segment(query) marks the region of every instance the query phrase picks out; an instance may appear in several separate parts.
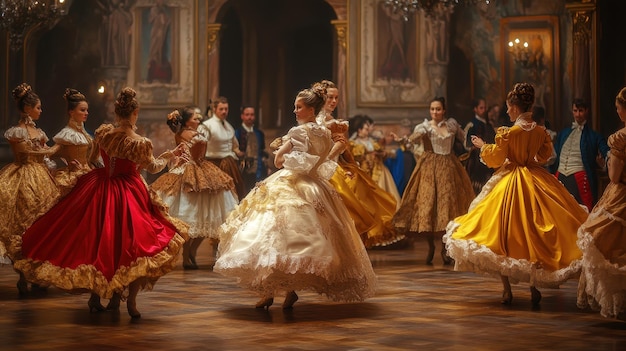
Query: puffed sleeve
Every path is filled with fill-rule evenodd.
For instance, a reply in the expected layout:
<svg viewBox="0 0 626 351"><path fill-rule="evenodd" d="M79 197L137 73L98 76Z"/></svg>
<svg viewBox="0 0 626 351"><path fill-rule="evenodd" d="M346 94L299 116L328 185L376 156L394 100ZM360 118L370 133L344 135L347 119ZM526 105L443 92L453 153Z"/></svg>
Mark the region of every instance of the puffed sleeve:
<svg viewBox="0 0 626 351"><path fill-rule="evenodd" d="M448 127L451 132L455 134L455 138L459 141L463 143L465 143L465 137L466 139L465 131L460 125L454 118L449 118L447 121Z"/></svg>
<svg viewBox="0 0 626 351"><path fill-rule="evenodd" d="M510 129L507 127L500 127L497 131L494 144L486 144L481 148L481 152L480 156L486 165L491 168L497 168L501 166L504 162L506 158L508 153L509 139L509 135Z"/></svg>
<svg viewBox="0 0 626 351"><path fill-rule="evenodd" d="M292 150L283 156L285 160L283 166L286 169L303 172L309 172L318 162L320 158L319 156L309 154L308 149L309 139L307 131L302 126L291 128L287 135L292 145Z"/></svg>
<svg viewBox="0 0 626 351"><path fill-rule="evenodd" d="M331 131L331 135L333 142L340 142L345 145L347 145L347 141L346 134L348 130L349 126L349 122L344 120L331 120L327 125L328 129Z"/></svg>
<svg viewBox="0 0 626 351"><path fill-rule="evenodd" d="M618 158L626 162L626 134L622 131L618 131L610 136L608 139L608 144L610 148L610 156Z"/></svg>
<svg viewBox="0 0 626 351"><path fill-rule="evenodd" d="M94 134L94 144L91 150L89 157L89 162L96 167L102 167L103 162L102 161L100 153L100 144L103 136L110 132L115 127L111 124L101 124L96 130Z"/></svg>
<svg viewBox="0 0 626 351"><path fill-rule="evenodd" d="M65 127L54 136L53 139L56 144L67 145L89 145L90 141L87 136L87 135L68 127Z"/></svg>
<svg viewBox="0 0 626 351"><path fill-rule="evenodd" d="M8 129L7 129L5 133L4 132L4 137L11 142L18 142L28 140L29 136L27 130L24 128L16 127L12 127Z"/></svg>
<svg viewBox="0 0 626 351"><path fill-rule="evenodd" d="M544 127L540 127L545 131L544 135L545 133L543 144L538 151L536 157L535 156L536 161L540 164L545 164L554 157L556 157L556 153L553 146L552 139L550 135Z"/></svg>
<svg viewBox="0 0 626 351"><path fill-rule="evenodd" d="M165 152L156 158L153 155L153 146L151 141L146 138L135 140L131 140L129 144L129 159L135 162L152 174L157 173L164 169L167 165L169 160L174 157L173 153L170 151Z"/></svg>
<svg viewBox="0 0 626 351"><path fill-rule="evenodd" d="M416 125L412 134L408 136L408 142L413 143L422 138L422 136L428 133L428 131L426 127L427 120L423 121L425 122Z"/></svg>
<svg viewBox="0 0 626 351"><path fill-rule="evenodd" d="M207 140L211 138L211 134L210 130L204 123L200 123L197 129L198 132L204 136Z"/></svg>

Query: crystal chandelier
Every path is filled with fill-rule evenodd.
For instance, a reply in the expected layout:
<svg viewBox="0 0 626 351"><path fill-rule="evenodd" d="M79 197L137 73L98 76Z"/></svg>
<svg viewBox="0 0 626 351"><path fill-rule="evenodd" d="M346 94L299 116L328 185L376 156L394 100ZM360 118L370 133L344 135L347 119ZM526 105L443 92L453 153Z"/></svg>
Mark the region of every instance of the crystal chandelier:
<svg viewBox="0 0 626 351"><path fill-rule="evenodd" d="M65 6L64 8L65 0L0 0L0 28L9 34L10 41L10 45L13 50L17 51L23 46L24 37L31 28L38 25L45 26L57 19L59 16L64 14Z"/></svg>
<svg viewBox="0 0 626 351"><path fill-rule="evenodd" d="M430 15L439 6L453 7L458 5L467 6L482 3L489 4L491 0L381 0L384 2L384 6L391 9L393 13L401 13L405 21L408 21L413 14L418 10L424 11L426 15Z"/></svg>

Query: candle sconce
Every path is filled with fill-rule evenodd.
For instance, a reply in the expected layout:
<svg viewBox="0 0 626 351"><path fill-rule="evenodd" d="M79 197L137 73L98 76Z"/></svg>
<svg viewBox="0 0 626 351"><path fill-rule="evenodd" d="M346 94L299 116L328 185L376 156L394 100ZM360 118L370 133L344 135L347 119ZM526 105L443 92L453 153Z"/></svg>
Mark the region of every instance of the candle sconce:
<svg viewBox="0 0 626 351"><path fill-rule="evenodd" d="M531 50L527 41L522 42L518 37L513 40L508 42L509 51L512 56L514 63L518 66L522 68L529 68L530 64Z"/></svg>

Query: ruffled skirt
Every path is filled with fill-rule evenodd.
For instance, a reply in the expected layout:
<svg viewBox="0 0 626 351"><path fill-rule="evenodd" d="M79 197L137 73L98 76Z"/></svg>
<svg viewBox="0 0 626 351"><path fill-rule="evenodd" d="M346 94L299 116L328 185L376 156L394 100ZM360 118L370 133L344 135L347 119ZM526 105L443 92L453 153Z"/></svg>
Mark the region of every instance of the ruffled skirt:
<svg viewBox="0 0 626 351"><path fill-rule="evenodd" d="M14 261L14 267L23 272L28 280L43 285L54 285L61 289L76 293L91 291L105 298L110 298L115 292L122 293L131 282L140 281L142 288L150 289L158 278L173 269L179 250L185 241L187 226L183 222L168 216L165 206L154 192L150 192L138 172L110 178L105 168L93 170L79 178L73 190L28 229L23 236L12 236L12 247L21 248L22 257Z"/></svg>
<svg viewBox="0 0 626 351"><path fill-rule="evenodd" d="M509 165L502 168L486 183L478 197L473 201L467 214L456 218L449 223L444 239L449 254L455 261L455 269L499 276L508 276L511 283L527 282L534 286L555 288L579 273L581 264L581 253L576 244L576 232L578 228L587 217L587 213L555 177L539 166L531 168Z"/></svg>
<svg viewBox="0 0 626 351"><path fill-rule="evenodd" d="M59 188L62 195L63 196L67 195L75 185L79 177L87 173L91 170L88 165L83 165L84 168L76 170L70 170L68 167L58 170L54 173L54 177L57 183Z"/></svg>
<svg viewBox="0 0 626 351"><path fill-rule="evenodd" d="M626 204L623 200L626 196L626 186L622 184L609 183L601 199L596 205L586 221L578 230L578 244L583 254L583 261L578 293L578 307L583 308L589 306L593 309L599 310L603 317L616 317L626 312Z"/></svg>
<svg viewBox="0 0 626 351"><path fill-rule="evenodd" d="M277 292L296 290L311 290L337 301L361 301L374 294L376 279L369 258L342 200L328 182L305 174L283 169L275 173L257 185L231 214L221 229L218 258L213 270L226 276L236 277L240 285L263 296L274 296Z"/></svg>
<svg viewBox="0 0 626 351"><path fill-rule="evenodd" d="M237 196L234 190L233 179L209 161L202 160L199 165L194 162L189 162L162 175L151 184L151 188L158 194L169 208L169 214L187 223L190 227L188 232L190 238L205 238L218 239L218 230L220 225L224 223L228 215L237 205Z"/></svg>

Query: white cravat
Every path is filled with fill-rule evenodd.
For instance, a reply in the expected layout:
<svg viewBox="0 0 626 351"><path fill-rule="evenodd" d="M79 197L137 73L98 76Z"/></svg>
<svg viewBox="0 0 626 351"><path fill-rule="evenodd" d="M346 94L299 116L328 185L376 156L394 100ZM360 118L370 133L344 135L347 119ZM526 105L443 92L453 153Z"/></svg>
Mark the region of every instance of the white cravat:
<svg viewBox="0 0 626 351"><path fill-rule="evenodd" d="M582 131L586 123L586 121L585 121L581 124L580 125L577 121L573 121L572 125L572 129L575 129L579 131Z"/></svg>

